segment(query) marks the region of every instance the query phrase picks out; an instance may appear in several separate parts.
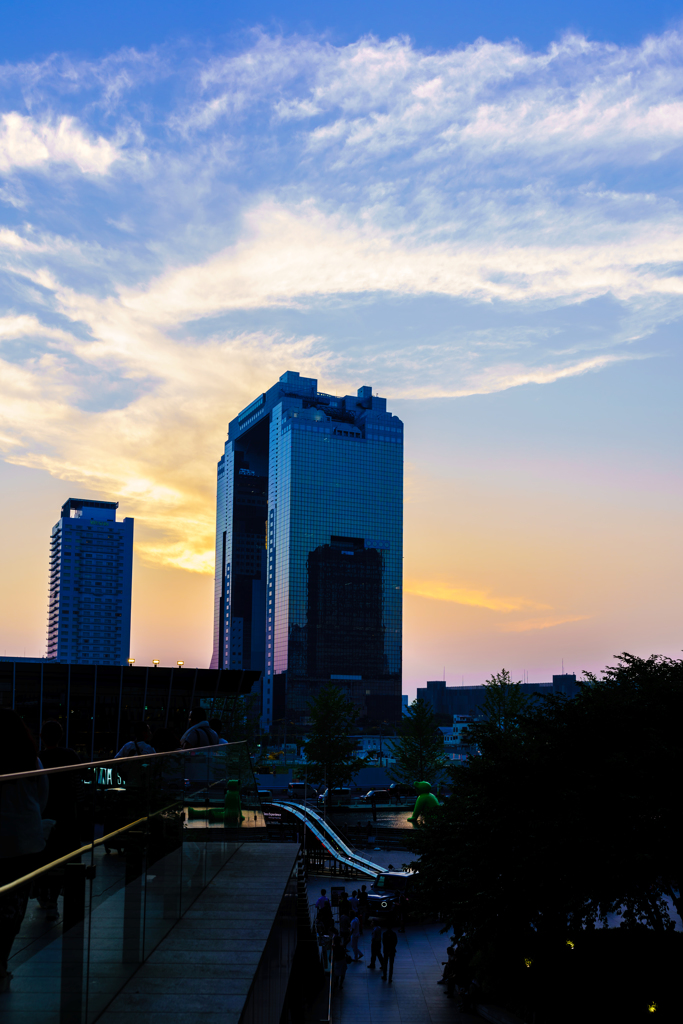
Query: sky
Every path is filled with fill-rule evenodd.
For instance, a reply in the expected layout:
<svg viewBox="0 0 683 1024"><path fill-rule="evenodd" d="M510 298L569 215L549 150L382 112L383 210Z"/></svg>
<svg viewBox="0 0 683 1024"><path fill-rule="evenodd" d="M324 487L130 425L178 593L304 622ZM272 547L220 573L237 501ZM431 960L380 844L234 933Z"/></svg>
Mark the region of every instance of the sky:
<svg viewBox="0 0 683 1024"><path fill-rule="evenodd" d="M136 522L132 649L136 661L207 666L211 654L215 473L230 418L289 368L318 378L322 391L344 394L369 384L405 422L404 691L444 676L452 684L480 683L505 666L517 680L544 681L559 671L598 671L622 651L676 655L681 651L681 319L683 315L683 218L680 168L683 143L683 9L674 3L451 4L258 2L248 6L215 2L34 3L0 3L0 598L0 654L38 656L45 653L48 539L63 500L71 496L115 500Z"/></svg>

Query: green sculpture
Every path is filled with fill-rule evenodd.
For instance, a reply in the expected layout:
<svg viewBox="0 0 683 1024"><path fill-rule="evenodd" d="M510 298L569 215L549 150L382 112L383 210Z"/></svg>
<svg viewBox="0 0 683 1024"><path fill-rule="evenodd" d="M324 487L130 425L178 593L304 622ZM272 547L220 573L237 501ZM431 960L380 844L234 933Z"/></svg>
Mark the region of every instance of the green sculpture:
<svg viewBox="0 0 683 1024"><path fill-rule="evenodd" d="M439 801L435 794L431 793L431 783L424 781L414 783L414 787L418 794L412 814L407 820L414 825L418 824L418 819L429 815L435 808L439 806Z"/></svg>
<svg viewBox="0 0 683 1024"><path fill-rule="evenodd" d="M244 816L241 812L240 787L239 780L233 779L228 781L227 786L224 803L224 821L225 825L241 826Z"/></svg>

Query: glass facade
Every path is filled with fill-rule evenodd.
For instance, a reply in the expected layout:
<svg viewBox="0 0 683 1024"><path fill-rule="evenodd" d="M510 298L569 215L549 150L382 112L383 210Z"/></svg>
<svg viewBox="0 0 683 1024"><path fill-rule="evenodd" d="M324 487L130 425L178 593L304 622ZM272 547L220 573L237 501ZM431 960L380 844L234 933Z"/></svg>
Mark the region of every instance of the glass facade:
<svg viewBox="0 0 683 1024"><path fill-rule="evenodd" d="M268 729L280 715L305 725L308 702L320 686L333 680L358 705L360 717L383 720L401 717L403 425L366 386L354 396L339 397L317 392L317 381L290 371L231 422L225 453L218 466L215 626L212 667L249 668L263 671L263 726Z"/></svg>
<svg viewBox="0 0 683 1024"><path fill-rule="evenodd" d="M115 521L118 503L81 499L69 499L62 508L60 519L52 529L50 556L50 581L47 650L47 657L64 663L116 665L126 664L130 651L132 565L134 520L128 517L121 522Z"/></svg>

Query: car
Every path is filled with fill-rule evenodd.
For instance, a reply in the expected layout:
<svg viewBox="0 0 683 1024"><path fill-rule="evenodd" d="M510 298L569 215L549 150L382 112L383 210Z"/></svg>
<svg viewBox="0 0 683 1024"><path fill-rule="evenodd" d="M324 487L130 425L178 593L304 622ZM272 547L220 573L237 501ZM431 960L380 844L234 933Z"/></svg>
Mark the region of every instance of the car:
<svg viewBox="0 0 683 1024"><path fill-rule="evenodd" d="M388 789L372 789L365 794L360 796L360 800L367 803L391 803L391 795Z"/></svg>
<svg viewBox="0 0 683 1024"><path fill-rule="evenodd" d="M351 801L351 791L350 787L340 787L332 790L331 794L326 787L319 795L318 798L318 804L325 804L329 798L330 804L349 804Z"/></svg>
<svg viewBox="0 0 683 1024"><path fill-rule="evenodd" d="M394 916L398 909L401 896L405 896L409 904L413 880L415 876L414 872L385 871L377 875L368 892L368 911L370 917L380 918Z"/></svg>

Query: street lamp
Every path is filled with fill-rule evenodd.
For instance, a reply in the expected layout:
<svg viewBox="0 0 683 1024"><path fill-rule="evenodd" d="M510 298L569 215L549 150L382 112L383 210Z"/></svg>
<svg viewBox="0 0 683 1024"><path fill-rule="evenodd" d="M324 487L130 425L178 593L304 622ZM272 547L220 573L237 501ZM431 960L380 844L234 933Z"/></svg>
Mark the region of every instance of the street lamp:
<svg viewBox="0 0 683 1024"><path fill-rule="evenodd" d="M160 660L158 659L153 659L153 665L156 669L160 663Z"/></svg>
<svg viewBox="0 0 683 1024"><path fill-rule="evenodd" d="M180 668L182 668L184 664L184 661L180 660L177 661L177 666Z"/></svg>
<svg viewBox="0 0 683 1024"><path fill-rule="evenodd" d="M127 661L127 662L130 668L131 667L134 665L136 659L132 658L128 658Z"/></svg>

